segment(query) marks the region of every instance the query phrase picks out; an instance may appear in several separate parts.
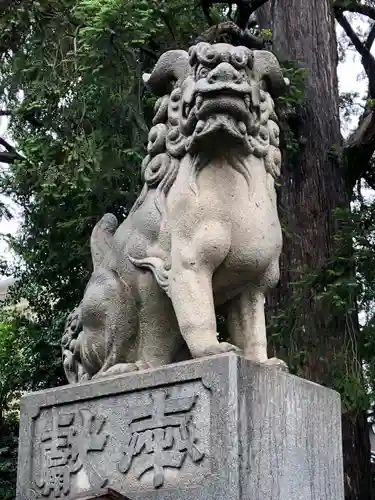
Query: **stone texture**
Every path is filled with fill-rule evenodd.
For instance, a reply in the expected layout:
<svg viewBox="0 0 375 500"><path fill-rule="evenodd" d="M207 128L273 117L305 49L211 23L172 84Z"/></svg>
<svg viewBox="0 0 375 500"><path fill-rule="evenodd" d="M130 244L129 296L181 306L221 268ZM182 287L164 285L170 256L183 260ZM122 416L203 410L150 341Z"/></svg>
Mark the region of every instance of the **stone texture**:
<svg viewBox="0 0 375 500"><path fill-rule="evenodd" d="M344 500L341 454L341 422L340 401L338 393L271 368L253 363L233 353L229 353L170 365L166 367L63 387L27 395L22 399L17 500L33 500L43 498L73 499L88 490L109 487L132 500L190 500L194 498L207 500Z"/></svg>
<svg viewBox="0 0 375 500"><path fill-rule="evenodd" d="M102 488L98 490L91 490L88 492L78 494L73 500L130 500L129 498L119 493L112 489L108 488Z"/></svg>
<svg viewBox="0 0 375 500"><path fill-rule="evenodd" d="M198 43L187 52L180 50L168 51L161 56L147 82L153 92L160 97L156 104L153 125L148 135L147 155L142 163L143 189L128 216L119 226L115 216L106 213L92 232L91 245L94 270L81 303L68 319L62 341L64 366L69 381L74 382L168 364L181 357L181 349L187 346L190 357L196 358L237 350L242 351L247 359L267 364L267 344L264 313L264 292L278 282L282 234L278 216L274 182L280 173L279 131L273 98L283 92L287 85L276 57L270 52L223 44ZM230 343L218 343L215 309L223 306L227 309Z"/></svg>

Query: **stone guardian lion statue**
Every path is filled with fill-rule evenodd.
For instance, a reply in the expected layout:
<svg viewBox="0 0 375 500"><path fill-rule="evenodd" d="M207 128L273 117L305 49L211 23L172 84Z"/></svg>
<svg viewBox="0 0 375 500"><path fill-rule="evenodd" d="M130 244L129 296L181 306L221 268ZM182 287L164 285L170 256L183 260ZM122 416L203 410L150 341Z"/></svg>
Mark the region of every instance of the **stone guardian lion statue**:
<svg viewBox="0 0 375 500"><path fill-rule="evenodd" d="M273 99L284 91L287 84L277 60L271 52L220 43L210 45L202 42L190 48L189 53L181 50L168 51L161 56L151 75L146 75L147 85L159 98L156 103L153 124L148 137L147 155L142 164L143 189L128 216L120 225L112 214L105 214L92 232L91 246L94 269L80 305L69 315L62 341L64 368L69 381L74 382L167 364L177 360L183 346L196 358L240 349L246 358L257 362L284 366L283 361L268 359L264 309L264 292L278 282L282 235L277 210L274 182L280 172L279 132ZM231 343L219 342L216 327L215 308L226 307Z"/></svg>

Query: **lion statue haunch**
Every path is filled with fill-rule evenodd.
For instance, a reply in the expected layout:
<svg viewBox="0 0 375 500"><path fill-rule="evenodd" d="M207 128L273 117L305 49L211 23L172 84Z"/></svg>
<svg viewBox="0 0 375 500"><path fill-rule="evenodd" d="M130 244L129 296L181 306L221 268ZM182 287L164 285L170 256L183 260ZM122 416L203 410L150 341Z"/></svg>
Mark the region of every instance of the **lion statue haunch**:
<svg viewBox="0 0 375 500"><path fill-rule="evenodd" d="M144 77L152 91L160 97L156 103L153 124L148 137L147 155L142 164L143 190L125 221L119 227L115 216L106 213L92 232L91 245L94 270L79 307L69 316L62 342L64 366L69 381L73 382L167 364L189 355L196 358L240 349L247 359L284 367L283 361L268 359L264 312L264 292L278 282L282 235L277 211L274 181L280 172L279 131L272 98L282 93L287 85L277 60L271 53L223 44L198 43L187 52L179 50L166 52L160 58L151 74ZM225 307L231 343L219 342L216 329L215 308Z"/></svg>

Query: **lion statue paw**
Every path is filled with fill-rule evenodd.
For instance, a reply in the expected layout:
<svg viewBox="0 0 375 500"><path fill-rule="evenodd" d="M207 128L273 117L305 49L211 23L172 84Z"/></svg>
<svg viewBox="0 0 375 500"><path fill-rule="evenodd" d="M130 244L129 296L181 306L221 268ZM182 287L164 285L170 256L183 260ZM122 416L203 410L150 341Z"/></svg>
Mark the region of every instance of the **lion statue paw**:
<svg viewBox="0 0 375 500"><path fill-rule="evenodd" d="M288 365L282 360L275 357L268 359L265 363L266 366L271 368L275 368L278 370L289 373L289 370Z"/></svg>
<svg viewBox="0 0 375 500"><path fill-rule="evenodd" d="M219 342L216 344L214 344L207 347L202 351L202 357L204 356L208 356L225 353L230 352L234 352L240 354L242 353L242 350L238 347L234 345L227 342Z"/></svg>

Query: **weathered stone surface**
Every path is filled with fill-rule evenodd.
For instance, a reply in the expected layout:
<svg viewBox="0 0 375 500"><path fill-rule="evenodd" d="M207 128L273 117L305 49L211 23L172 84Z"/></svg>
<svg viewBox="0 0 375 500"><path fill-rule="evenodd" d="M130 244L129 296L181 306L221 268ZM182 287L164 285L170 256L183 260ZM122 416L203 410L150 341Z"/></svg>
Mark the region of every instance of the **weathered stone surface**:
<svg viewBox="0 0 375 500"><path fill-rule="evenodd" d="M83 493L79 493L73 500L130 500L129 498L121 494L110 488L102 488L98 490L92 490Z"/></svg>
<svg viewBox="0 0 375 500"><path fill-rule="evenodd" d="M106 378L27 395L22 399L17 500L52 498L72 499L88 490L110 487L133 500L189 500L193 498L208 500L343 500L343 488L341 453L340 397L335 392L271 368L255 364L233 353L228 353L119 377Z"/></svg>
<svg viewBox="0 0 375 500"><path fill-rule="evenodd" d="M276 57L270 52L220 43L211 45L203 42L190 48L189 53L182 50L168 51L161 56L146 83L158 97L147 147L148 153L142 164L143 190L126 218L120 225L113 214L105 214L92 231L91 246L94 270L81 303L68 318L62 341L64 366L69 382L77 382L97 377L162 366L181 358L181 348L187 345L189 356L196 358L232 351L242 351L247 359L267 364L267 344L264 311L264 292L278 282L282 234L277 211L275 180L280 174L281 156L279 146L279 131L273 98L284 92L287 85ZM218 341L215 309L224 306L227 312L230 343Z"/></svg>

